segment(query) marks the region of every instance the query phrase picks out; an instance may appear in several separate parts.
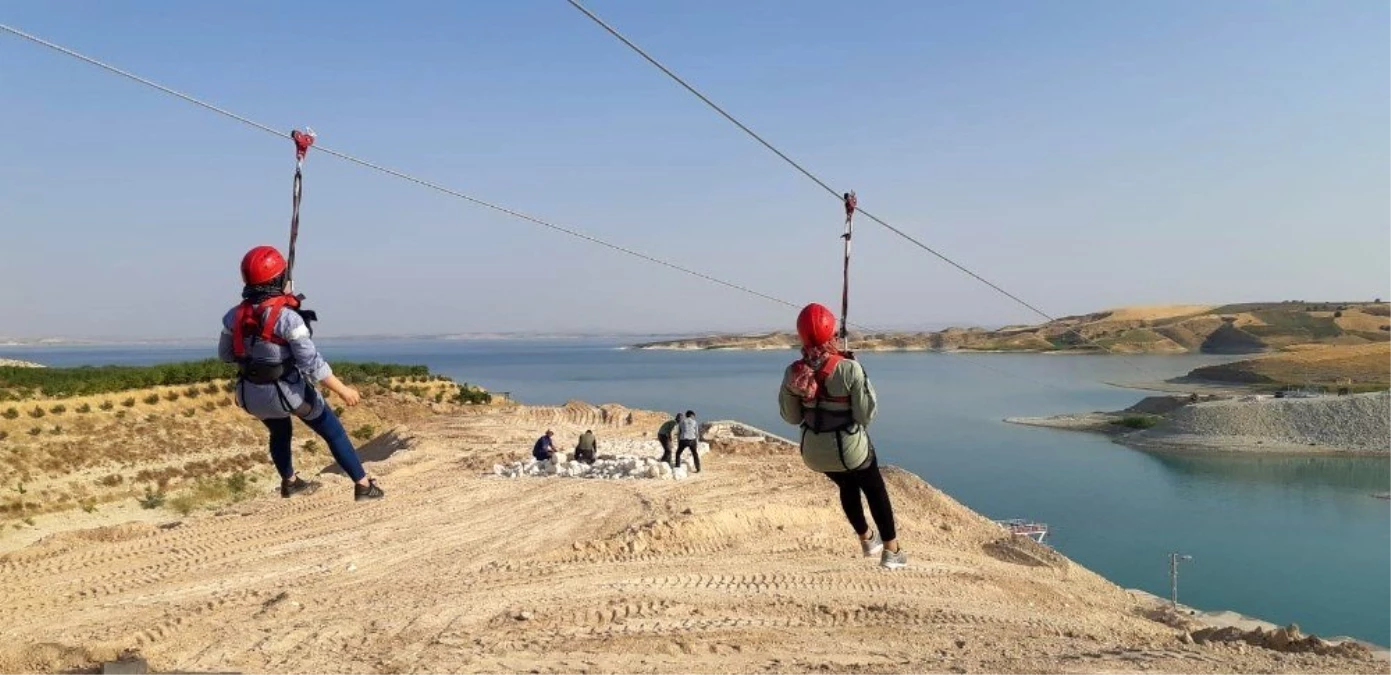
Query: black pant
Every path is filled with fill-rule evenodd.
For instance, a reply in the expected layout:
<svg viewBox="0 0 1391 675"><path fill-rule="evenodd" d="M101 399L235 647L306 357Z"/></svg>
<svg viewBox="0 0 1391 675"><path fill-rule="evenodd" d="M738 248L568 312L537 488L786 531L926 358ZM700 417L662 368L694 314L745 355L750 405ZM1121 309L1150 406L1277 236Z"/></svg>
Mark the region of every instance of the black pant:
<svg viewBox="0 0 1391 675"><path fill-rule="evenodd" d="M586 449L576 448L575 453L575 459L578 461L589 464L594 464L596 457L596 451L592 449Z"/></svg>
<svg viewBox="0 0 1391 675"><path fill-rule="evenodd" d="M852 471L827 473L826 475L838 486L841 504L847 518L857 534L864 535L870 527L866 521L860 495L864 494L881 538L886 541L897 538L892 508L884 481L875 457L867 468Z"/></svg>
<svg viewBox="0 0 1391 675"><path fill-rule="evenodd" d="M663 449L663 454L660 461L667 463L671 463L672 455L671 437L668 435L658 435L657 438Z"/></svg>
<svg viewBox="0 0 1391 675"><path fill-rule="evenodd" d="M701 472L700 458L697 449L697 441L693 439L680 439L678 445L672 465L673 467L680 466L683 451L688 448L691 450L694 461L695 472Z"/></svg>

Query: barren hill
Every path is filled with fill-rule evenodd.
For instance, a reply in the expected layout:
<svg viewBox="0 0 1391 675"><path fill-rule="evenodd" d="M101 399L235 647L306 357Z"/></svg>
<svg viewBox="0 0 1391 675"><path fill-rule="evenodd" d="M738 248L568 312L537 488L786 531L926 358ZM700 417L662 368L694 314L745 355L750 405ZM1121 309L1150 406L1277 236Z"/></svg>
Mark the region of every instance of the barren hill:
<svg viewBox="0 0 1391 675"><path fill-rule="evenodd" d="M1308 345L1293 347L1283 352L1235 362L1197 368L1189 373L1188 379L1217 382L1262 385L1272 387L1313 385L1336 388L1344 386L1359 390L1385 388L1391 384L1391 342L1356 345Z"/></svg>
<svg viewBox="0 0 1391 675"><path fill-rule="evenodd" d="M1382 672L1385 666L1354 646L1333 647L1283 634L1254 638L1236 633L1190 632L1151 619L1153 606L1044 547L1010 534L908 473L887 471L911 567L891 573L861 557L827 481L801 467L793 449L769 440L716 437L704 473L683 481L493 478L487 468L502 459L524 456L540 429L554 428L563 446L588 427L605 439L645 437L666 416L576 404L560 408L485 406L425 417L374 442L368 466L390 492L383 502L354 504L344 477L326 473L321 491L286 501L254 489L255 497L224 508L99 529L64 532L0 558L1 672L86 670L128 648L140 651L155 670L221 672L1116 672Z"/></svg>
<svg viewBox="0 0 1391 675"><path fill-rule="evenodd" d="M1051 352L1068 351L1104 351L1120 353L1256 353L1303 344L1356 345L1391 341L1391 308L1385 303L1324 303L1280 302L1218 306L1176 305L1119 308L1085 315L1065 317L1042 325L1002 327L998 329L956 328L924 333L889 332L852 334L851 348L861 351L934 350ZM758 334L718 335L633 345L640 349L792 349L798 345L795 332L775 332Z"/></svg>

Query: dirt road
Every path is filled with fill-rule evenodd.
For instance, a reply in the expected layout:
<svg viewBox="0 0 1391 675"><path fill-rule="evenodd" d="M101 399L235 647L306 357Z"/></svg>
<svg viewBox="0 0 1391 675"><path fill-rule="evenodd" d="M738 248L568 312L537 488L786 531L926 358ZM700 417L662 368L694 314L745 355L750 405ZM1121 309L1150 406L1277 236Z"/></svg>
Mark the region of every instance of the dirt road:
<svg viewBox="0 0 1391 675"><path fill-rule="evenodd" d="M891 471L890 485L911 567L887 572L861 556L839 513L831 483L801 467L794 450L763 444L715 447L703 473L687 481L601 481L577 479L500 479L483 476L496 460L524 455L536 435L549 425L565 440L590 427L604 439L652 432L651 418L575 408L489 410L426 421L399 438L381 440L367 454L391 456L368 465L390 493L382 503L353 504L346 478L326 474L324 490L287 501L269 495L222 510L159 524L144 523L62 534L0 558L0 672L89 668L125 648L138 648L157 670L241 672L1101 672L1380 672L1385 666L1371 660L1282 653L1243 646L1184 644L1178 631L1142 617L1137 601L1119 588L1044 548L1006 537L1003 531L909 474Z"/></svg>

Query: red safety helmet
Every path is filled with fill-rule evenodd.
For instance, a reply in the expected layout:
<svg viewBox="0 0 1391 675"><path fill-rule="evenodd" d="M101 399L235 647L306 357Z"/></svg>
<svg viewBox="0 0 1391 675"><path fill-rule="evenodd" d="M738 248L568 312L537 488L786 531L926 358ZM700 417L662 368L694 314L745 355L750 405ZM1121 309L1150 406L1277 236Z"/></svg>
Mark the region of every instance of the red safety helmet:
<svg viewBox="0 0 1391 675"><path fill-rule="evenodd" d="M831 341L836 336L836 319L833 313L826 307L817 303L812 303L803 308L797 317L797 331L804 347L816 347Z"/></svg>
<svg viewBox="0 0 1391 675"><path fill-rule="evenodd" d="M246 285L257 285L269 283L284 273L287 268L287 263L280 253L272 246L257 246L249 251L242 259L240 270L243 281Z"/></svg>

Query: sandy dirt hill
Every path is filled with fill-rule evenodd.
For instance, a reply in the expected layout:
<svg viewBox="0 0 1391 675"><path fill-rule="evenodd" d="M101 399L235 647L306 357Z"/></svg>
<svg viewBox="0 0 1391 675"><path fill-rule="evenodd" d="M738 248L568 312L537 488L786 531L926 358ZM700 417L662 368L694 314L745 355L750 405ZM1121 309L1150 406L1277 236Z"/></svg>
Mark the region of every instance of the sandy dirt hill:
<svg viewBox="0 0 1391 675"><path fill-rule="evenodd" d="M1184 353L1191 352L1243 354L1262 352L1308 344L1333 345L1361 345L1391 341L1391 321L1386 303L1325 303L1279 302L1218 306L1185 304L1123 307L1095 313L1065 317L1039 325L1003 327L995 330L951 328L936 332L876 332L851 334L851 349L863 351L940 350L1027 352L1089 351L1117 353ZM633 345L640 349L790 349L799 346L795 332L774 332L760 334L716 335Z"/></svg>
<svg viewBox="0 0 1391 675"><path fill-rule="evenodd" d="M138 649L156 670L275 672L1385 672L1385 665L1350 647L1323 656L1257 648L1242 642L1194 644L1185 632L1145 618L1147 604L1044 547L1013 537L909 473L887 471L911 568L887 572L859 555L827 480L802 468L794 449L772 442L715 440L704 473L684 481L606 481L554 478L499 479L486 475L494 462L523 457L540 431L554 427L564 448L586 427L606 438L642 438L666 416L575 404L560 408L486 407L426 419L377 440L365 452L389 493L382 503L350 502L347 479L327 473L319 493L289 500L267 496L184 518L63 533L0 558L0 672L84 669L125 649Z"/></svg>
<svg viewBox="0 0 1391 675"><path fill-rule="evenodd" d="M1198 368L1189 373L1190 378L1209 381L1264 385L1300 385L1384 387L1391 383L1391 343L1342 346L1308 345L1283 352L1257 358Z"/></svg>

